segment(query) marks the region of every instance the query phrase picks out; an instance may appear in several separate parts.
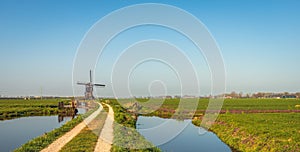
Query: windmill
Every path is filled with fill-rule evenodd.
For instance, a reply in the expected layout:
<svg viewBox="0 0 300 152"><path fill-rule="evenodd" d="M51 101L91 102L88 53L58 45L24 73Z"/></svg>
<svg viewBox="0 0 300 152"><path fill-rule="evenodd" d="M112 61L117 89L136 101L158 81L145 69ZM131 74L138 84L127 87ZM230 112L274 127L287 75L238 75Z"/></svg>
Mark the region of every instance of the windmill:
<svg viewBox="0 0 300 152"><path fill-rule="evenodd" d="M104 87L106 86L103 84L94 84L92 81L92 72L90 69L90 82L86 83L77 82L78 85L85 85L86 88L85 93L85 99L94 99L93 92L93 86L97 86Z"/></svg>

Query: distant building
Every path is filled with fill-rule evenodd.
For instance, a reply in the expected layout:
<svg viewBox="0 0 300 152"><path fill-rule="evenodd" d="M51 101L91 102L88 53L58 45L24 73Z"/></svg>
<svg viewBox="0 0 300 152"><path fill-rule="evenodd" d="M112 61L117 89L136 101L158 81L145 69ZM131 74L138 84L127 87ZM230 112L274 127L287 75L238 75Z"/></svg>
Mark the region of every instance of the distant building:
<svg viewBox="0 0 300 152"><path fill-rule="evenodd" d="M298 97L295 95L283 95L282 98L286 99L290 98L288 99L293 99Z"/></svg>
<svg viewBox="0 0 300 152"><path fill-rule="evenodd" d="M232 99L232 97L230 96L225 96L225 99Z"/></svg>
<svg viewBox="0 0 300 152"><path fill-rule="evenodd" d="M280 94L273 94L265 96L265 98L269 98L278 99L282 98L282 95Z"/></svg>

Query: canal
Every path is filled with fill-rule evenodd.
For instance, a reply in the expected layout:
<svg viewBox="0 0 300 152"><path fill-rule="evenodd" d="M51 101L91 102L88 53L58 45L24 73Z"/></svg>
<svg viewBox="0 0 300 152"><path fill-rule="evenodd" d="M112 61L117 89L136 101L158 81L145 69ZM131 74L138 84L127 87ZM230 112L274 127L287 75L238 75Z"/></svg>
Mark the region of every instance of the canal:
<svg viewBox="0 0 300 152"><path fill-rule="evenodd" d="M227 152L231 151L230 147L224 143L212 132L207 132L203 134L204 130L203 128L193 125L190 120L183 120L167 119L156 117L151 117L139 116L137 121L137 125L136 127L139 133L144 136L147 140L151 142L158 147L163 151L179 152L184 151L186 152L191 151L211 152L212 151Z"/></svg>
<svg viewBox="0 0 300 152"><path fill-rule="evenodd" d="M52 116L39 116L23 117L9 120L1 121L0 122L0 151L3 152L13 151L15 149L21 146L21 145L38 136L40 136L56 128L58 128L64 124L68 121L72 119L72 117L63 117L56 115ZM78 108L78 114L82 114L86 112L87 109L82 108Z"/></svg>

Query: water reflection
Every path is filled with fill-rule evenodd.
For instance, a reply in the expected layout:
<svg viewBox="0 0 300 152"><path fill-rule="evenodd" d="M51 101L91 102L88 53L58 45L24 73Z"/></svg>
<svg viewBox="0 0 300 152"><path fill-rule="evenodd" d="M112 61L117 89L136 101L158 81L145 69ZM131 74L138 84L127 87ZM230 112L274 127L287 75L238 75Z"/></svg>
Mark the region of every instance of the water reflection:
<svg viewBox="0 0 300 152"><path fill-rule="evenodd" d="M69 119L70 118L74 119L78 114L83 114L87 112L89 110L86 108L76 108L73 114L68 115L66 114L59 114L58 117L58 121L59 123L64 121L64 117L65 118Z"/></svg>
<svg viewBox="0 0 300 152"><path fill-rule="evenodd" d="M144 136L148 140L157 146L164 151L170 151L174 152L179 151L208 151L206 152L215 151L231 151L230 147L221 141L214 133L210 132L204 133L206 134L201 135L197 132L202 128L192 125L191 120L182 120L180 121L172 119L167 119L156 117L149 117L139 116L137 122L137 127L138 132ZM167 141L166 143L162 141Z"/></svg>

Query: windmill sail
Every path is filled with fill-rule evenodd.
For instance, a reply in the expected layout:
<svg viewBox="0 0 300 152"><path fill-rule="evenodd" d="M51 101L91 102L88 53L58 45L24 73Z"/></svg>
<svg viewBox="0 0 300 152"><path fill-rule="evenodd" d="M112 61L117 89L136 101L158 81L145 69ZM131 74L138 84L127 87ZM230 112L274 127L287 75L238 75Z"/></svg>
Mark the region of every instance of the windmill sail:
<svg viewBox="0 0 300 152"><path fill-rule="evenodd" d="M93 86L97 86L104 87L106 86L103 84L93 84L92 81L92 70L90 70L90 82L87 83L77 82L78 85L84 85L86 86L85 93L85 98L88 99L94 99L93 92Z"/></svg>
<svg viewBox="0 0 300 152"><path fill-rule="evenodd" d="M103 84L93 84L96 86L100 86L105 87L105 85Z"/></svg>
<svg viewBox="0 0 300 152"><path fill-rule="evenodd" d="M92 83L92 71L90 69L90 83Z"/></svg>

